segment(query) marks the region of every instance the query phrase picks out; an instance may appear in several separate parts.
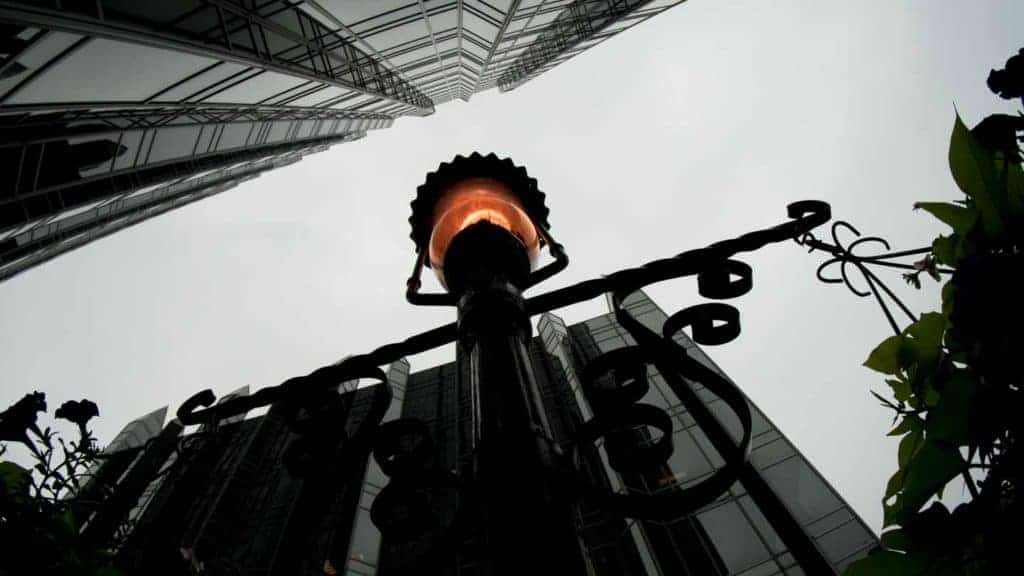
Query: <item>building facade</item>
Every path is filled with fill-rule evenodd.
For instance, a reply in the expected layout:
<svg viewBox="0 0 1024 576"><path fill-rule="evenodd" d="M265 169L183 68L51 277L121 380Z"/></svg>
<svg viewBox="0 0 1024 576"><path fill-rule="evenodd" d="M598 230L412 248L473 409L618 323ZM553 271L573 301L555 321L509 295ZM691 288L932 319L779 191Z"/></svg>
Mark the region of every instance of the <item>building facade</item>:
<svg viewBox="0 0 1024 576"><path fill-rule="evenodd" d="M0 281L76 247L172 209L231 188L264 172L392 125L397 117L430 115L436 105L496 87L509 91L598 43L674 5L682 0L192 0L136 1L0 0Z"/></svg>
<svg viewBox="0 0 1024 576"><path fill-rule="evenodd" d="M485 565L473 495L463 488L473 457L473 412L465 358L460 352L455 362L411 373L406 360L389 366L387 385L359 387L351 382L329 399L313 399L314 409L274 405L265 416L208 427L174 441L184 448L168 450L157 441L146 445L157 454L147 474L164 468L157 481L136 482L137 499L121 513L130 515L134 530L119 552L125 568L144 571L191 562L212 574L479 574ZM591 575L662 575L777 576L813 573L803 570L742 478L714 501L693 513L655 521L638 521L616 515L590 493L579 492L572 509L582 563ZM837 573L878 544L876 536L762 412L752 405L753 423L750 463ZM611 313L569 326L552 313L541 316L528 350L554 439L570 455L582 424L593 416L591 399L581 382L584 366L600 354L630 345L632 339ZM604 445L581 451L578 469L588 482L616 492L663 490L670 484L684 487L702 481L724 465L718 450L653 367L646 373L650 387L641 401L664 409L673 418L672 452L657 478L640 478L612 467ZM371 455L373 433L361 437L364 422L415 421L422 423L429 452L416 490L432 512L432 523L410 538L380 532L375 502L393 481ZM625 309L648 327L660 330L667 316L640 291L625 300ZM717 397L695 382L686 383L734 437L740 434L738 421ZM132 467L148 463L143 452L115 459L121 479L133 477ZM721 374L721 370L682 332L676 338L697 361ZM146 438L158 438L149 415ZM538 574L549 563L538 557Z"/></svg>

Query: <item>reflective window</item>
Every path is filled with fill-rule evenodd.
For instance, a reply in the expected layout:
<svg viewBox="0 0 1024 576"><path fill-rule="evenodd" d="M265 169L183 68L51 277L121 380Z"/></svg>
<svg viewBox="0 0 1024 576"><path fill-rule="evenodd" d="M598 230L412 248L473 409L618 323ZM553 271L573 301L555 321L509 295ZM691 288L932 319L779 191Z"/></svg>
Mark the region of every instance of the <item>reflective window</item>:
<svg viewBox="0 0 1024 576"><path fill-rule="evenodd" d="M329 97L322 101L318 101L315 107L328 107L336 109L346 109L348 103L361 95L360 92L353 90L341 90L340 95Z"/></svg>
<svg viewBox="0 0 1024 576"><path fill-rule="evenodd" d="M487 56L489 48L487 47L481 46L473 42L467 41L464 40L462 47L464 51L468 52L481 61L485 60Z"/></svg>
<svg viewBox="0 0 1024 576"><path fill-rule="evenodd" d="M385 108L392 105L392 103L388 101L382 100L377 103L360 108L360 111L366 113L378 113ZM371 120L371 128L377 127L380 120Z"/></svg>
<svg viewBox="0 0 1024 576"><path fill-rule="evenodd" d="M295 87L300 84L304 84L307 80L273 72L265 71L237 84L204 99L203 102L230 103L257 103Z"/></svg>
<svg viewBox="0 0 1024 576"><path fill-rule="evenodd" d="M14 96L9 102L21 104L59 101L70 102L109 101L136 101L145 99L176 81L215 63L213 59L136 44L93 38L36 78Z"/></svg>
<svg viewBox="0 0 1024 576"><path fill-rule="evenodd" d="M395 55L389 56L389 59L393 65L403 67L411 63L435 57L433 45L428 42L420 48Z"/></svg>
<svg viewBox="0 0 1024 576"><path fill-rule="evenodd" d="M458 25L458 17L457 10L452 9L447 11L430 15L429 21L435 35L440 35L445 32L454 31Z"/></svg>
<svg viewBox="0 0 1024 576"><path fill-rule="evenodd" d="M191 155L195 147L200 128L199 126L176 126L163 128L157 131L148 159L147 163L154 163Z"/></svg>
<svg viewBox="0 0 1024 576"><path fill-rule="evenodd" d="M287 103L290 106L313 107L342 96L354 94L356 92L335 86L328 86L322 90L308 94Z"/></svg>
<svg viewBox="0 0 1024 576"><path fill-rule="evenodd" d="M298 130L296 134L298 138L305 138L309 137L313 135L313 129L318 121L312 120L305 120L300 122Z"/></svg>
<svg viewBox="0 0 1024 576"><path fill-rule="evenodd" d="M436 42L438 52L444 57L450 57L458 54L454 54L450 56L445 56L448 52L456 49L458 45L458 38L451 38L445 40Z"/></svg>
<svg viewBox="0 0 1024 576"><path fill-rule="evenodd" d="M8 75L0 80L0 95L2 95L25 79L30 74L41 66L46 64L63 51L70 47L83 37L78 35L59 32L48 32L19 55L16 60L21 70L19 73ZM55 95L51 95L50 100L58 100Z"/></svg>
<svg viewBox="0 0 1024 576"><path fill-rule="evenodd" d="M786 550L786 548L779 535L770 525L764 515L749 496L744 496L739 499L740 504L747 517L773 554L778 554Z"/></svg>
<svg viewBox="0 0 1024 576"><path fill-rule="evenodd" d="M841 503L818 475L811 470L806 462L800 458L791 458L764 470L763 475L801 524L805 524L833 511L840 507Z"/></svg>
<svg viewBox="0 0 1024 576"><path fill-rule="evenodd" d="M381 7L373 2L354 2L350 0L322 0L318 3L325 7L327 11L335 15L342 21L349 26L353 26L363 21L380 15L381 11Z"/></svg>
<svg viewBox="0 0 1024 576"><path fill-rule="evenodd" d="M191 78L156 95L157 101L180 101L197 94L208 88L245 70L251 70L247 66L230 62L220 62Z"/></svg>
<svg viewBox="0 0 1024 576"><path fill-rule="evenodd" d="M375 32L371 35L364 36L368 43L377 50L382 52L391 48L407 42L426 37L428 34L428 30L421 17L394 27L388 26ZM435 26L434 33L439 32Z"/></svg>
<svg viewBox="0 0 1024 576"><path fill-rule="evenodd" d="M837 562L849 556L854 552L873 546L875 542L874 535L870 533L858 522L851 521L817 538L817 543L828 559L833 562Z"/></svg>
<svg viewBox="0 0 1024 576"><path fill-rule="evenodd" d="M777 564L771 560L743 572L736 576L781 576L782 573Z"/></svg>
<svg viewBox="0 0 1024 576"><path fill-rule="evenodd" d="M279 142L285 139L293 123L289 121L275 121L270 123L269 127L269 131L264 142L267 143Z"/></svg>
<svg viewBox="0 0 1024 576"><path fill-rule="evenodd" d="M330 133L339 133L347 131L355 131L359 129L358 120L348 119L340 119L333 122L328 126L327 131Z"/></svg>
<svg viewBox="0 0 1024 576"><path fill-rule="evenodd" d="M705 455L709 458L716 469L724 466L724 461L705 434L700 428L695 426L688 430Z"/></svg>
<svg viewBox="0 0 1024 576"><path fill-rule="evenodd" d="M282 105L287 103L291 100L305 95L312 90L314 92L318 90L321 84L310 81L306 81L297 85L283 93L274 96L264 101L265 104Z"/></svg>
<svg viewBox="0 0 1024 576"><path fill-rule="evenodd" d="M497 32L497 28L491 23L468 11L463 12L463 27L479 36L487 42L493 42Z"/></svg>
<svg viewBox="0 0 1024 576"><path fill-rule="evenodd" d="M779 438L760 446L751 452L751 460L757 467L762 469L773 465L781 461L794 455L795 453L789 443L784 438Z"/></svg>
<svg viewBox="0 0 1024 576"><path fill-rule="evenodd" d="M668 461L675 481L685 484L712 472L713 468L711 464L700 449L688 431L681 431L673 434L673 451Z"/></svg>
<svg viewBox="0 0 1024 576"><path fill-rule="evenodd" d="M362 94L356 98L350 99L345 101L344 109L357 109L362 105L374 101L378 99L375 95L369 94Z"/></svg>
<svg viewBox="0 0 1024 576"><path fill-rule="evenodd" d="M250 133L252 129L252 124L248 122L233 123L225 124L215 148L220 151L236 148L245 145Z"/></svg>
<svg viewBox="0 0 1024 576"><path fill-rule="evenodd" d="M654 405L666 409L672 408L672 401L675 401L675 397L669 390L667 395L662 391L663 379L659 383L660 375L648 375L649 385L649 389L641 399L640 402Z"/></svg>
<svg viewBox="0 0 1024 576"><path fill-rule="evenodd" d="M51 140L39 146L31 146L22 170L30 170L37 175L38 180L34 182L41 188L69 183L109 170L113 158L125 151L117 145L117 133L107 133L65 140ZM34 183L23 176L23 186L29 188Z"/></svg>
<svg viewBox="0 0 1024 576"><path fill-rule="evenodd" d="M738 443L741 437L742 431L742 426L736 413L723 401L717 400L707 404L708 407L727 431L734 442Z"/></svg>
<svg viewBox="0 0 1024 576"><path fill-rule="evenodd" d="M110 171L114 159L125 156L124 150L117 146L118 133L106 134L91 135L86 137L72 138L67 141L70 145L66 151L59 143L52 143L50 156L57 153L54 148L59 149L63 153L75 158L78 163L78 173L82 178ZM60 160L55 158L54 163Z"/></svg>
<svg viewBox="0 0 1024 576"><path fill-rule="evenodd" d="M218 130L218 126L203 126L199 138L195 151L196 154L203 154L211 151L215 134Z"/></svg>
<svg viewBox="0 0 1024 576"><path fill-rule="evenodd" d="M733 500L697 515L698 519L710 538L726 566L731 573L740 571L769 559L769 553L750 524L734 501Z"/></svg>

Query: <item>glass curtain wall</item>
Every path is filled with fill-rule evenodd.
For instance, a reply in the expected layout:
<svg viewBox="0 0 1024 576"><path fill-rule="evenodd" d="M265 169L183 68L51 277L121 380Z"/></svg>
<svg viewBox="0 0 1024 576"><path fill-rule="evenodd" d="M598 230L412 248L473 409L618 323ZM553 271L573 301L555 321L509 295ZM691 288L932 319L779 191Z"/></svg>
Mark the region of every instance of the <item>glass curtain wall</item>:
<svg viewBox="0 0 1024 576"><path fill-rule="evenodd" d="M726 495L692 515L663 523L641 522L644 540L651 544L652 553L664 571L682 559L703 553L707 561L702 569L719 575L767 576L804 573L741 484L737 481ZM839 571L877 544L876 536L757 407L751 404L753 426L750 459L829 560ZM640 401L662 407L674 419L673 450L668 463L674 481L686 486L701 481L725 463L700 428L668 387L663 377L652 366L647 373L651 388ZM569 327L568 331L576 360L564 366L581 366L599 354L636 343L610 313ZM667 317L644 293L638 291L625 300L625 308L646 326L659 333ZM739 422L723 402L697 383L687 382L737 441L741 432ZM675 338L697 360L720 374L724 374L696 344L681 332ZM558 323L557 317L541 320L541 326ZM658 482L642 488L654 492L662 488ZM606 470L610 477L619 476L609 465ZM613 484L626 485L627 479L620 477ZM555 348L554 354L565 356L565 351Z"/></svg>

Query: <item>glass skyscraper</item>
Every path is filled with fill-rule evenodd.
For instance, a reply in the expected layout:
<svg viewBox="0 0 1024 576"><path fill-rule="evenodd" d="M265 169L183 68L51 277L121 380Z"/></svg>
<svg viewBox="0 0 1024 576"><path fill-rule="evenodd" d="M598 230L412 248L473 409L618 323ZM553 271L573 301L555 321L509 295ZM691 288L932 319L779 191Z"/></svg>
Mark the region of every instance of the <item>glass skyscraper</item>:
<svg viewBox="0 0 1024 576"><path fill-rule="evenodd" d="M674 5L682 0L159 0L0 0L0 281L62 253L156 215L222 191L267 171L391 125L397 117L430 115L436 105L496 87L509 91L590 47Z"/></svg>
<svg viewBox="0 0 1024 576"><path fill-rule="evenodd" d="M471 497L443 482L425 487L438 524L412 539L400 541L380 533L372 518L374 501L391 481L354 433L375 401L390 397L383 421L409 417L424 423L431 439L430 469L455 479L468 476L473 454L472 397L465 383L466 357L459 353L455 362L411 373L406 360L389 366L387 386L342 386L338 398L349 398L351 408L316 436L322 458L311 463L311 472L297 475L287 471L289 445L304 441L284 424L290 418L285 406L273 405L265 417L222 422L219 428L186 435L187 449L160 451L158 460L169 470L158 483L138 483L139 504L131 510L136 526L120 555L127 568L150 570L182 561L184 551L211 569L270 574L478 574L483 560ZM618 517L584 492L574 505L574 522L581 555L590 575L653 575L784 576L806 574L741 479L716 500L693 513L654 522ZM752 405L753 425L750 461L811 541L837 572L878 544L876 536L762 412ZM568 454L582 423L593 416L581 379L583 367L599 354L632 344L631 338L611 313L569 326L552 313L541 316L528 350L554 438ZM673 449L662 478L634 478L614 470L602 445L583 453L580 469L591 481L615 491L664 489L666 477L684 486L701 481L723 465L723 460L701 427L668 388L663 377L652 368L646 374L651 387L641 401L663 408L673 419ZM624 302L629 314L658 331L667 316L640 291ZM695 382L686 383L734 437L739 435L739 424L723 402ZM682 332L676 338L696 360L721 374L721 370ZM132 475L129 463L148 461L141 455L113 458L123 479ZM537 558L538 573L544 573L544 558ZM162 450L157 442L149 450Z"/></svg>

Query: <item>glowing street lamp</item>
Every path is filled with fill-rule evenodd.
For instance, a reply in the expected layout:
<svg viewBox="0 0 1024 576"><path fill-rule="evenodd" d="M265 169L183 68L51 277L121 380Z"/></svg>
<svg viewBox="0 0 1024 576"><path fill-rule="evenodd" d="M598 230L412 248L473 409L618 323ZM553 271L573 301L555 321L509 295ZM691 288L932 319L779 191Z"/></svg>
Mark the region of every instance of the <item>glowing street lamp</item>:
<svg viewBox="0 0 1024 576"><path fill-rule="evenodd" d="M509 159L499 159L493 154L485 156L475 153L467 157L458 156L450 163L442 163L418 189L416 199L412 202L411 235L417 250L417 259L407 296L413 304L452 304L468 290L481 288L481 283L504 281L520 291L545 279L565 268L567 259L563 251L550 235L544 194L538 190L536 180L528 176L524 168L515 166ZM448 294L419 294L420 274L424 266L432 268ZM543 246L548 246L555 261L538 270L537 266Z"/></svg>

